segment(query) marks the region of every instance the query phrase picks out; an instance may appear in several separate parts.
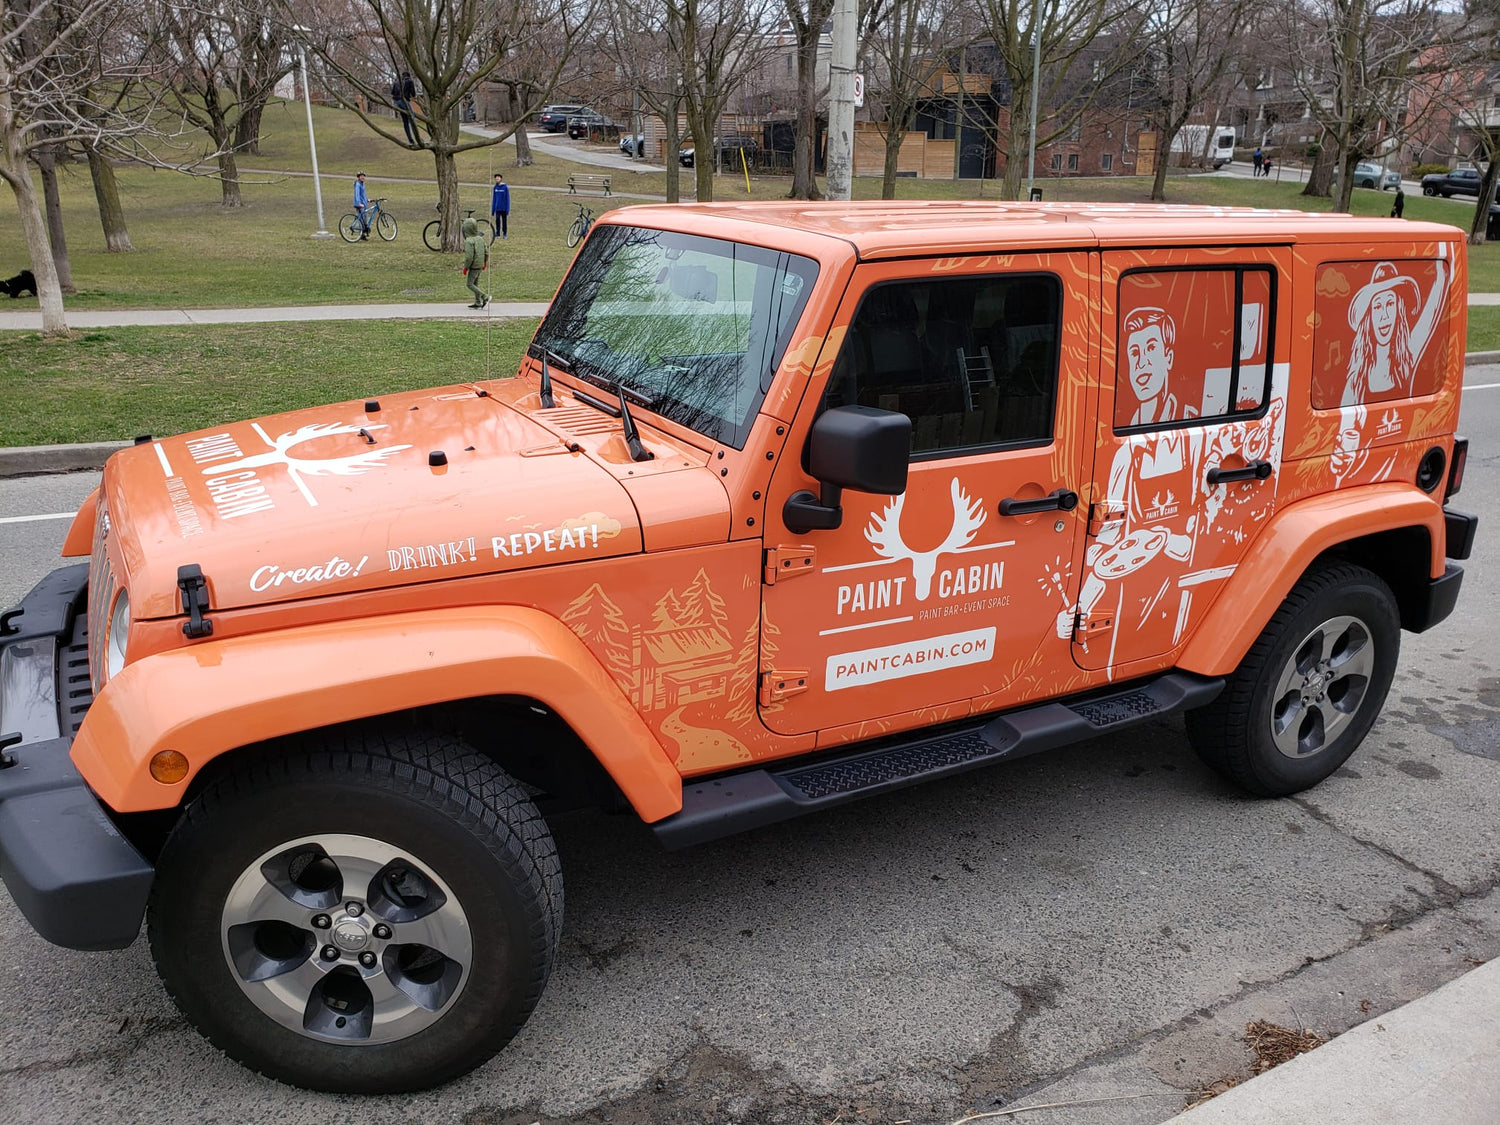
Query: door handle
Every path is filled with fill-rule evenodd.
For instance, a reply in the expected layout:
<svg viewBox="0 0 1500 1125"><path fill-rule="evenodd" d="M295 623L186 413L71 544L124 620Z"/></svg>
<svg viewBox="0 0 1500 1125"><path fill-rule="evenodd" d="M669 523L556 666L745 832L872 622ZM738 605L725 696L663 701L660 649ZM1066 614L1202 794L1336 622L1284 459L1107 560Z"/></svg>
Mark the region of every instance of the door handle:
<svg viewBox="0 0 1500 1125"><path fill-rule="evenodd" d="M1250 481L1264 481L1273 474L1273 466L1268 460L1259 460L1251 462L1242 468L1226 469L1215 467L1208 470L1206 478L1208 486L1213 487L1223 483Z"/></svg>
<svg viewBox="0 0 1500 1125"><path fill-rule="evenodd" d="M1038 513L1051 510L1070 511L1077 507L1078 501L1077 493L1065 488L1059 488L1044 497L1026 500L1019 500L1009 497L1002 499L997 507L1002 516L1018 516Z"/></svg>

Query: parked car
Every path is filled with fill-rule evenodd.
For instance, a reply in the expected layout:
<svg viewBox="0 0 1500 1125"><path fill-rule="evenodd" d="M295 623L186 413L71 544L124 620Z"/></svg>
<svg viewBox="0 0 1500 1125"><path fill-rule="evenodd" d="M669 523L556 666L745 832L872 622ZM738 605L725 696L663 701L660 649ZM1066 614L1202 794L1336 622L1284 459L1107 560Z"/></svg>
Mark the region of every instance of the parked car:
<svg viewBox="0 0 1500 1125"><path fill-rule="evenodd" d="M732 163L734 167L739 167L739 153L743 150L747 161L752 161L759 146L756 138L747 134L728 134L722 137L714 139L715 148L721 163ZM683 167L692 168L695 162L695 146L690 146L680 150L679 161Z"/></svg>
<svg viewBox="0 0 1500 1125"><path fill-rule="evenodd" d="M1421 181L1422 191L1425 196L1440 196L1447 198L1456 195L1469 195L1477 198L1482 180L1482 174L1475 168L1458 168L1445 173L1435 173L1424 176Z"/></svg>
<svg viewBox="0 0 1500 1125"><path fill-rule="evenodd" d="M619 126L615 121L593 110L586 109L578 113L570 116L567 123L567 136L575 139L589 136L598 131L608 133L618 130Z"/></svg>
<svg viewBox="0 0 1500 1125"><path fill-rule="evenodd" d="M1162 738L1171 715L1205 765L1253 796L1286 798L1331 777L1360 746L1386 704L1404 635L1434 628L1455 610L1479 519L1455 509L1469 444L1455 435L1463 376L1465 233L1437 223L1230 208L1050 204L1043 224L1030 203L834 202L620 207L599 217L511 377L410 390L136 442L112 455L66 533L60 566L0 618L0 867L14 903L45 939L78 950L126 949L146 918L152 957L174 1002L219 1049L270 1078L335 1093L390 1094L442 1083L481 1064L523 1028L561 954L565 873L548 819L573 808L618 809L670 849L760 829L743 850L772 854L775 823L879 796L876 806L797 837L800 870L816 870L821 843L845 866L851 838L908 848L927 809L1005 792L1004 780L964 788L954 775L1090 739L1096 762ZM607 850L625 830L571 832L564 856L585 865L583 916L605 931L622 882L645 881L662 927L680 883L682 910L702 909L697 884L746 869L732 847L657 869L633 837L620 869ZM1028 810L1039 833L1108 822L1064 772ZM1159 797L1178 791L1201 822L1281 815L1227 801L1219 784L1184 768ZM60 1021L75 1017L85 977L107 980L110 969L56 957L48 987ZM1063 889L1109 922L1134 909L1080 882ZM547 1033L590 1051L567 1000L548 1010ZM161 1061L178 1072L209 1056L173 1036ZM624 1027L635 998L619 989L592 1018ZM946 778L945 800L901 802L903 787ZM1384 323L1390 352L1346 362ZM814 896L833 880L787 879L779 895ZM735 960L692 951L733 989ZM1008 888L975 878L963 894L1004 900ZM1047 788L1035 765L1020 778L1030 794Z"/></svg>
<svg viewBox="0 0 1500 1125"><path fill-rule="evenodd" d="M586 107L580 105L558 104L543 107L537 118L538 125L544 132L557 133L563 131L567 126L568 120L571 116L585 111Z"/></svg>
<svg viewBox="0 0 1500 1125"><path fill-rule="evenodd" d="M1389 170L1372 162L1360 162L1354 168L1354 183L1356 187L1372 189L1378 187L1382 190L1391 190L1399 187L1401 182L1400 172Z"/></svg>
<svg viewBox="0 0 1500 1125"><path fill-rule="evenodd" d="M639 157L645 156L644 134L635 134L622 134L619 143L619 148L622 153Z"/></svg>

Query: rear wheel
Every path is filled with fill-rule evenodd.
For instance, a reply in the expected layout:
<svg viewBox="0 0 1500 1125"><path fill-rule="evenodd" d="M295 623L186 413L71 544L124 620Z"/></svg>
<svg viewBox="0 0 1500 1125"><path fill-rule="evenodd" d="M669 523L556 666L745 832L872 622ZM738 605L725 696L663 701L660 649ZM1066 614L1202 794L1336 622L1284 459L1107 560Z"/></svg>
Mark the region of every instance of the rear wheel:
<svg viewBox="0 0 1500 1125"><path fill-rule="evenodd" d="M1333 563L1312 568L1293 589L1213 703L1187 715L1187 731L1195 750L1207 764L1246 790L1259 796L1285 796L1312 787L1334 772L1362 742L1380 712L1393 677L1399 651L1400 623L1394 596L1382 578L1357 565Z"/></svg>
<svg viewBox="0 0 1500 1125"><path fill-rule="evenodd" d="M1429 186L1423 186L1422 190L1424 195L1430 197L1436 195L1436 190Z"/></svg>
<svg viewBox="0 0 1500 1125"><path fill-rule="evenodd" d="M397 222L393 216L383 210L377 218L376 226L377 232L382 239L388 242L394 241L397 236Z"/></svg>
<svg viewBox="0 0 1500 1125"><path fill-rule="evenodd" d="M566 241L568 247L572 248L577 246L586 232L584 221L580 218L574 220L568 231Z"/></svg>
<svg viewBox="0 0 1500 1125"><path fill-rule="evenodd" d="M433 251L442 251L442 221L434 219L424 226L423 233L423 241L428 248Z"/></svg>
<svg viewBox="0 0 1500 1125"><path fill-rule="evenodd" d="M363 226L358 216L353 213L346 213L339 219L338 230L341 237L347 242L352 243L358 241L364 232Z"/></svg>
<svg viewBox="0 0 1500 1125"><path fill-rule="evenodd" d="M188 807L162 852L150 907L149 930L153 955L168 990L190 1021L227 1054L272 1078L313 1089L350 1093L390 1093L433 1086L483 1063L515 1035L538 1000L556 954L563 900L560 872L550 833L520 786L490 761L451 738L412 734L345 739L247 763L213 780Z"/></svg>

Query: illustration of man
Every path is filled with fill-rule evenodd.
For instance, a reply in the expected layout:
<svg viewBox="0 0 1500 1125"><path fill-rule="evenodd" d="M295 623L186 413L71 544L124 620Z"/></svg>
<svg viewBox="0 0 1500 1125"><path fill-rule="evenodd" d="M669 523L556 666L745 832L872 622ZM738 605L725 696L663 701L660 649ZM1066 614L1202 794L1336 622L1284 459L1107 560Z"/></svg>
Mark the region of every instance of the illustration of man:
<svg viewBox="0 0 1500 1125"><path fill-rule="evenodd" d="M1125 351L1130 385L1139 403L1128 424L1139 425L1195 418L1199 413L1194 407L1181 405L1169 389L1171 371L1175 355L1177 331L1173 318L1159 307L1141 307L1127 314L1123 327L1126 338Z"/></svg>

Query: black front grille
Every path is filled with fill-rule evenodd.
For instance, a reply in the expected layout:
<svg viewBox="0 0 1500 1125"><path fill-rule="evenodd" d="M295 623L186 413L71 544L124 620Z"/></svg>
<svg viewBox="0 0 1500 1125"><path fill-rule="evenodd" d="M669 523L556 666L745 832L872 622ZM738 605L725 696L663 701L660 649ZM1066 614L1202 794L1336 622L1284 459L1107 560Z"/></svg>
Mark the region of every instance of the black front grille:
<svg viewBox="0 0 1500 1125"><path fill-rule="evenodd" d="M94 697L89 668L89 635L87 615L80 614L75 617L72 633L67 639L59 638L58 663L58 704L60 733L65 737L74 738Z"/></svg>

